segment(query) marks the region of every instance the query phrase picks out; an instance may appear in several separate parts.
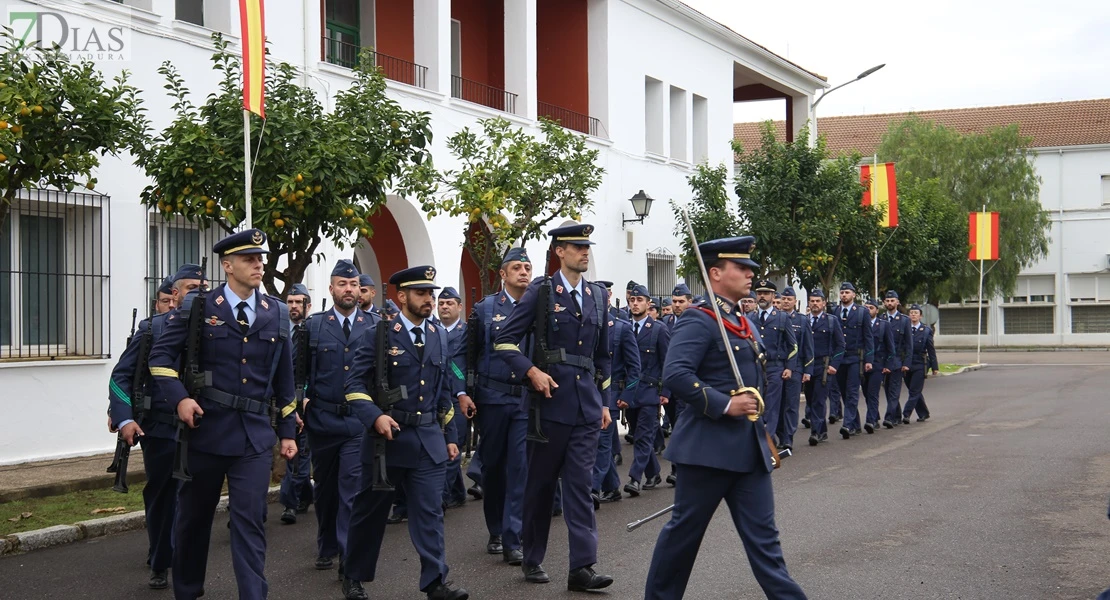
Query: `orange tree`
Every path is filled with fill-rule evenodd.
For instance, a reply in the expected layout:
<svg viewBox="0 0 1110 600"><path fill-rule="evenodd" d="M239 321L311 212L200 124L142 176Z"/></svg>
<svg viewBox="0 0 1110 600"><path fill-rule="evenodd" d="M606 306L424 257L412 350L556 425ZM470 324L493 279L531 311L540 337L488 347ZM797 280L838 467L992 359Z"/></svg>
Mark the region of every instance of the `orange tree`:
<svg viewBox="0 0 1110 600"><path fill-rule="evenodd" d="M538 139L500 117L480 120L481 133L465 128L447 140L447 146L460 164L460 168L444 172L438 179L446 190L441 196L424 196L423 207L430 219L439 214L466 217L463 246L479 268L483 296L499 289L497 273L505 250L544 236L546 227L556 219L571 218L577 220L594 204L590 194L600 186L604 169L596 164L599 151L588 148L584 136L575 134L546 119L539 121L543 139Z"/></svg>
<svg viewBox="0 0 1110 600"><path fill-rule="evenodd" d="M312 90L297 85L296 69L287 63L267 63L265 123L252 113L251 138L253 169L251 225L268 233L270 252L262 280L270 293L284 297L293 284L301 281L321 242L326 238L342 249L373 233L368 221L385 204L387 192L422 197L434 191L434 171L428 146L432 137L428 112L404 111L398 103L385 96L385 80L365 53L354 70L354 84L335 95L335 111L327 113ZM200 108L191 104L185 83L168 60L159 70L165 77L177 118L140 153L137 161L154 181L142 192L142 203L155 208L167 219L180 215L203 228L217 226L230 233L245 220L243 124L240 59L217 33L213 61L223 80Z"/></svg>
<svg viewBox="0 0 1110 600"><path fill-rule="evenodd" d="M132 148L138 143L144 130L145 119L135 88L126 84L126 71L109 86L90 61L73 62L60 50L26 43L13 36L10 28L0 28L0 181L0 232L2 230L12 203L20 189L47 186L69 191L80 185L93 190L97 181L91 174L99 165L99 157Z"/></svg>

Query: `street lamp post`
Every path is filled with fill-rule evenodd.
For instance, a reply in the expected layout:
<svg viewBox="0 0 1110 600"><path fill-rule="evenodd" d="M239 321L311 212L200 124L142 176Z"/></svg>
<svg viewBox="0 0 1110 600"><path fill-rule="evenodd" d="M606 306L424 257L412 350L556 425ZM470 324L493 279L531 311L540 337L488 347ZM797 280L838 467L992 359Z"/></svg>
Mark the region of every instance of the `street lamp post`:
<svg viewBox="0 0 1110 600"><path fill-rule="evenodd" d="M885 63L868 69L859 74L855 79L848 81L832 88L822 93L820 97L810 105L809 116L810 133L809 140L809 144L811 148L816 147L817 135L816 107L827 95L845 86L860 80L885 67Z"/></svg>

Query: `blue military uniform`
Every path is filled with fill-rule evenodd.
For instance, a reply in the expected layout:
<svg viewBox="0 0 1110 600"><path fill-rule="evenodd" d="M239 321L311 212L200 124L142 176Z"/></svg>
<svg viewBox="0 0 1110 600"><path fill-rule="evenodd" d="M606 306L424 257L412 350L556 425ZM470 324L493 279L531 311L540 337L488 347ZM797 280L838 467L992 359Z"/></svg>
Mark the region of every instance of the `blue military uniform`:
<svg viewBox="0 0 1110 600"><path fill-rule="evenodd" d="M298 453L293 460L287 462L287 468L280 485L279 496L280 503L285 507L281 519L283 523L291 524L296 522L296 513L304 513L313 499L313 485L310 475L310 469L311 461L310 457L307 430L302 429L297 436ZM289 295L304 295L306 306L311 303L311 297L307 288L301 282L292 286ZM295 335L298 324L291 324L291 335Z"/></svg>
<svg viewBox="0 0 1110 600"><path fill-rule="evenodd" d="M447 332L448 352L451 359L448 376L461 382L465 382L465 362L467 335L467 323L461 318L449 328L443 327ZM454 460L449 460L447 464L443 497L443 502L446 508L458 507L465 504L467 496L461 466L463 457L461 452ZM468 416L462 413L457 395L453 394L452 399L456 417L451 421L456 431L456 438L461 446L465 444L468 431ZM445 287L438 296L438 300L453 299L461 302L461 297L453 287ZM458 382L454 387L459 388L466 384Z"/></svg>
<svg viewBox="0 0 1110 600"><path fill-rule="evenodd" d="M425 319L418 325L410 322L404 314L400 314L391 322L382 321L365 331L345 382L346 401L362 425L374 433L363 436L361 455L363 465L359 492L356 497L348 533L344 591L348 598L361 598L366 596L358 581L374 581L386 523L394 492L373 490L376 456L374 448L375 422L385 414L398 423L400 429L386 445L386 475L389 482L404 492L408 502L409 534L420 558L419 588L433 598L466 598L466 590L451 590L446 583L448 572L444 541L442 495L450 445L457 445L452 398L457 390L456 379L450 375L450 360L446 331ZM387 409L381 407L372 395L376 389L377 334L379 327L387 327L385 357L387 384L392 389L405 389L404 397ZM421 265L395 273L389 282L400 290L435 289L435 268Z"/></svg>
<svg viewBox="0 0 1110 600"><path fill-rule="evenodd" d="M271 450L278 439L293 440L295 436L293 371L287 307L278 299L254 289L248 298L238 298L229 283L205 295L197 369L207 379L203 388L192 393L203 412L203 418L190 433L186 455L193 480L180 483L174 534L173 583L175 599L193 599L202 595L214 512L226 477L228 483L232 558L240 599L259 599L267 597L268 587L264 573L266 542L263 524L272 460ZM181 308L167 317L165 331L151 350L150 372L173 408L190 395L179 375L190 369L185 357L190 311L194 303L203 301L198 294L189 294ZM211 249L222 257L266 253L264 232L250 228L221 240ZM277 427L271 426L271 411Z"/></svg>
<svg viewBox="0 0 1110 600"><path fill-rule="evenodd" d="M616 403L626 391L630 392L636 389L640 378L640 357L636 341L630 322L617 318L611 318L608 323L612 383L609 388L606 403L613 423L607 431L602 431L600 436L592 489L595 495L595 501L599 503L617 501L621 500L620 481L614 458L615 451L619 451L619 436L616 424L619 420L619 410ZM599 280L598 283L610 289L611 283Z"/></svg>
<svg viewBox="0 0 1110 600"><path fill-rule="evenodd" d="M871 320L874 352L871 372L865 373L864 387L867 410L864 428L869 433L873 433L878 426L879 418L879 401L880 385L884 379L883 369L890 369L894 363L895 343L892 331L888 323L877 316ZM881 310L880 304L872 299L865 303Z"/></svg>
<svg viewBox="0 0 1110 600"><path fill-rule="evenodd" d="M791 372L791 377L784 382L779 422L776 431L780 448L792 448L794 436L797 430L799 421L800 395L804 376L814 376L814 359L813 338L809 320L804 313L796 311L784 313L798 343L797 368ZM783 296L796 297L795 289L788 287L781 292Z"/></svg>
<svg viewBox="0 0 1110 600"><path fill-rule="evenodd" d="M478 408L476 419L483 436L476 457L480 462L483 491L483 511L489 538L487 549L491 554L502 553L505 561L515 565L521 560L523 511L527 466L526 440L527 430L526 389L527 381L523 373L514 371L493 348L517 303L505 290L484 297L473 307L470 317L471 336L477 347L470 351L476 358L476 365L467 365L475 371L475 394L473 399ZM503 257L502 266L515 261L531 262L524 248L512 248Z"/></svg>
<svg viewBox="0 0 1110 600"><path fill-rule="evenodd" d="M826 403L828 396L828 389L836 383L835 375L831 378L827 373L827 366L839 370L844 356L845 341L840 326L840 320L825 312L815 316L810 314L808 318L812 335L814 352L813 372L810 381L804 385L807 402L806 413L811 422L811 435L808 443L815 446L821 441L827 441L827 428L826 421L828 410ZM821 289L810 292L811 297L825 297Z"/></svg>
<svg viewBox="0 0 1110 600"><path fill-rule="evenodd" d="M799 345L789 318L786 314L770 305L766 310L759 308L748 316L760 333L764 358L765 389L763 395L765 403L764 422L773 435L777 433L783 406L786 383L782 376L788 369L792 374L799 369L798 353ZM763 279L757 283L756 291L764 291L777 292L777 287L771 280ZM781 445L782 440L777 438L776 443Z"/></svg>
<svg viewBox="0 0 1110 600"><path fill-rule="evenodd" d="M646 314L631 323L638 350L640 363L640 378L634 391L626 391L621 397L628 405L630 415L635 414L635 421L630 416L629 427L634 433L634 455L629 472L630 482L623 489L632 496L639 496L642 479L645 489L652 489L661 482L660 466L654 452L659 431L659 409L662 397L669 398L670 393L663 381L663 366L668 350L671 333L669 328ZM648 289L639 284L632 292L633 297L648 297Z"/></svg>
<svg viewBox="0 0 1110 600"><path fill-rule="evenodd" d="M364 334L372 327L373 318L356 305L349 315L342 314L336 306L308 317L303 326L303 331L308 337L305 343L296 345L295 361L304 360L307 371L304 415L308 444L312 449L312 462L317 524L317 569L331 568L333 557L339 556L340 563L347 554L347 536L362 469L360 451L364 428L345 401L345 384L347 374L354 363L354 357L364 340ZM344 259L337 262L331 273L332 277L353 278L359 274L351 261Z"/></svg>
<svg viewBox="0 0 1110 600"><path fill-rule="evenodd" d="M540 278L530 284L496 340L497 352L522 380L534 365L530 357L522 352L519 345L533 327L537 310L546 313L548 350L564 350L566 358L548 363L547 373L559 386L551 391L551 398L531 397L530 402L538 402L541 415L540 425L548 443L530 442L523 522L523 567L528 581L548 581L541 565L546 552L557 479L562 475L563 495L562 505L568 527L571 575L567 587L595 589L611 584L612 579L594 574L591 566L597 562L597 529L591 494L593 472L605 403L601 394L610 386L610 366L607 315L608 298L604 288L581 279L574 288L560 272L550 279ZM551 230L552 244L588 245L593 226L581 224ZM550 306L537 306L540 286L550 286Z"/></svg>
<svg viewBox="0 0 1110 600"><path fill-rule="evenodd" d="M912 360L906 383L909 393L907 401L903 410L903 423L908 425L910 415L916 410L919 422L930 418L930 413L926 405L923 393L923 389L927 370L937 371L939 367L934 347L933 332L929 326L919 322L916 326L911 326L911 332L913 337ZM909 309L920 311L921 307L915 304Z"/></svg>
<svg viewBox="0 0 1110 600"><path fill-rule="evenodd" d="M888 323L895 341L895 352L888 366L890 372L885 377L884 386L887 403L883 424L885 428L891 428L901 423L901 411L900 396L904 377L906 373L901 367L909 367L913 350L913 339L910 318L896 310L892 313L886 311L881 318ZM898 294L893 290L887 290L885 297L898 299Z"/></svg>
<svg viewBox="0 0 1110 600"><path fill-rule="evenodd" d="M687 406L680 416L665 456L680 466L672 517L659 534L648 575L645 594L647 600L682 599L705 532L721 501L725 500L745 548L754 576L769 599L801 599L806 597L787 572L774 519L774 506L771 475L773 461L762 419L726 416L732 394L754 391L753 387L738 388L725 352L733 352L745 386L759 386L758 334L738 312L736 300L717 297L721 316L726 322L728 342L722 339L716 317L697 306L687 309L677 323L664 369L664 381L674 395L684 399ZM748 236L709 241L698 246L707 265L725 258L753 270L760 266L749 258L754 238Z"/></svg>
<svg viewBox="0 0 1110 600"><path fill-rule="evenodd" d="M873 338L870 334L868 325L870 320L868 311L855 302L849 306L839 305L834 309L834 315L839 318L845 344L843 359L836 375L837 387L844 408L843 412L844 422L840 432L844 439L862 432L859 411L859 393L866 365L872 364L874 352ZM830 399L830 423L834 423L841 415L841 403ZM841 286L841 290L855 290L854 285L845 281Z"/></svg>

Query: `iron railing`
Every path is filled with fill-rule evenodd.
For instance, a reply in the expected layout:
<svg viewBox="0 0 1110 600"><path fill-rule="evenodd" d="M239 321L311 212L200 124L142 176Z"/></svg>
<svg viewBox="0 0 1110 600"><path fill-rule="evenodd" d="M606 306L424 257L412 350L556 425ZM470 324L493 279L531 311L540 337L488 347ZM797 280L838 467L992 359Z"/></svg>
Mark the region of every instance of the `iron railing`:
<svg viewBox="0 0 1110 600"><path fill-rule="evenodd" d="M585 114L579 113L548 103L540 101L538 105L538 116L548 118L560 124L562 127L597 137L601 137L601 124L599 119Z"/></svg>
<svg viewBox="0 0 1110 600"><path fill-rule="evenodd" d="M52 360L71 357L104 358L110 354L110 197L97 194L24 189L13 201L0 233L0 360Z"/></svg>
<svg viewBox="0 0 1110 600"><path fill-rule="evenodd" d="M140 312L149 315L156 313L157 290L164 278L172 275L184 264L200 264L202 256L208 258L206 273L211 290L225 283L218 256L211 251L212 245L229 235L217 226L201 229L178 215L167 220L156 210L151 210L148 218L146 294L146 306L139 305Z"/></svg>
<svg viewBox="0 0 1110 600"><path fill-rule="evenodd" d="M385 78L422 88L426 88L428 68L418 64L371 50L370 58ZM348 68L353 68L358 64L363 48L359 46L324 36L323 41L326 62Z"/></svg>
<svg viewBox="0 0 1110 600"><path fill-rule="evenodd" d="M512 93L489 85L452 75L452 86L451 91L452 97L483 105L494 109L513 114L516 112L516 107L517 94Z"/></svg>
<svg viewBox="0 0 1110 600"><path fill-rule="evenodd" d="M647 286L651 295L655 296L670 296L676 284L676 268L677 264L675 255L665 248L658 248L647 253L647 267L648 281Z"/></svg>

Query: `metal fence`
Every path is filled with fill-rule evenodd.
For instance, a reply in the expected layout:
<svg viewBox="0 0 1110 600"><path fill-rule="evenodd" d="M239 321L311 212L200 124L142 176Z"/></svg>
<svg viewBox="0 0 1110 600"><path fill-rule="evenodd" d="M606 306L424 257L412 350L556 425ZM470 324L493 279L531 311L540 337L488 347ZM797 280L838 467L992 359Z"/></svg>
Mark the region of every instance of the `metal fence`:
<svg viewBox="0 0 1110 600"><path fill-rule="evenodd" d="M670 296L676 284L676 256L665 248L659 248L647 252L647 286L651 295L656 296Z"/></svg>
<svg viewBox="0 0 1110 600"><path fill-rule="evenodd" d="M209 288L213 289L225 282L224 274L219 265L218 256L211 252L211 247L218 241L229 235L221 229L214 227L203 230L179 216L166 220L156 211L150 211L148 219L146 292L145 314L153 314L157 295L157 289L164 278L173 275L181 265L189 263L199 264L204 256L208 258L206 275L209 279ZM144 307L140 306L140 313L144 313Z"/></svg>
<svg viewBox="0 0 1110 600"><path fill-rule="evenodd" d="M546 117L559 123L562 127L597 137L601 136L601 125L599 119L545 102L538 101L538 113L540 117Z"/></svg>
<svg viewBox="0 0 1110 600"><path fill-rule="evenodd" d="M504 112L515 114L517 94L509 92L493 86L452 75L451 82L451 91L452 97L483 105Z"/></svg>
<svg viewBox="0 0 1110 600"><path fill-rule="evenodd" d="M110 345L110 198L104 195L46 190L23 190L16 198L0 231L0 360L53 360L61 358L102 358L108 356Z"/></svg>
<svg viewBox="0 0 1110 600"><path fill-rule="evenodd" d="M428 67L371 50L370 59L385 78L426 89ZM323 38L325 61L342 67L353 68L358 64L363 48L357 45L337 40L325 35Z"/></svg>

